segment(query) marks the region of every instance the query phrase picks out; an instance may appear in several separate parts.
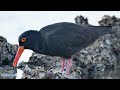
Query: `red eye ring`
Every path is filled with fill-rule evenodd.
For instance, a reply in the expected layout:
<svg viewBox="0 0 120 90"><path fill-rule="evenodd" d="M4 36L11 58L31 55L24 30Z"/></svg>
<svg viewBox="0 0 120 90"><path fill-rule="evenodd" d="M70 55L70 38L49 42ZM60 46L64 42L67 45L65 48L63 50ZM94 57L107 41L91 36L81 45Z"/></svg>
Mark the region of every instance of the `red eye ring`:
<svg viewBox="0 0 120 90"><path fill-rule="evenodd" d="M22 38L21 41L21 42L25 42L26 40L26 38Z"/></svg>

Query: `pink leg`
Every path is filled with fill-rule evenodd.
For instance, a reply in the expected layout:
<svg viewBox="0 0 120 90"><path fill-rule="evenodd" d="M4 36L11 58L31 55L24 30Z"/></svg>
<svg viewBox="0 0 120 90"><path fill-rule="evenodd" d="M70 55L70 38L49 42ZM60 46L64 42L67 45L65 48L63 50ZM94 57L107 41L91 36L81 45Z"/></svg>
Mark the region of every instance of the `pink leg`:
<svg viewBox="0 0 120 90"><path fill-rule="evenodd" d="M72 66L72 59L69 59L68 62L66 71L66 75L67 77Z"/></svg>
<svg viewBox="0 0 120 90"><path fill-rule="evenodd" d="M61 72L65 71L64 70L65 65L66 67L66 62L64 58L62 58L61 63L62 67L61 65Z"/></svg>

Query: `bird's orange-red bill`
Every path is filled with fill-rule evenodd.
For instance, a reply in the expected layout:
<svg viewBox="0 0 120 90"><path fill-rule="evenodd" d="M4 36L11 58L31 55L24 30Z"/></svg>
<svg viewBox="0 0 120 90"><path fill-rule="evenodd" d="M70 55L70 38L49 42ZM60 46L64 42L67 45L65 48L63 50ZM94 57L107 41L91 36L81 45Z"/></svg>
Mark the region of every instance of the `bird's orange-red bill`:
<svg viewBox="0 0 120 90"><path fill-rule="evenodd" d="M20 46L18 49L18 50L13 63L13 67L16 67L18 62L21 55L24 50L24 46Z"/></svg>

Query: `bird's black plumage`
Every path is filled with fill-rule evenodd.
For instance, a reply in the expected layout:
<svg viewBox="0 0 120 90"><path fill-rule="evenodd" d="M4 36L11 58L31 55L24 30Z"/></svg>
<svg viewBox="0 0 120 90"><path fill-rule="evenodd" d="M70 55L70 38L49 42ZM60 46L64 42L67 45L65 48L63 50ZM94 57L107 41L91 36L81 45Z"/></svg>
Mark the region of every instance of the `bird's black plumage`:
<svg viewBox="0 0 120 90"><path fill-rule="evenodd" d="M67 58L71 56L81 50L89 45L99 38L99 37L104 35L107 34L113 33L112 28L110 27L106 27L94 26L84 27L77 25L73 23L64 22L58 23L57 23L49 25L39 30L41 31L36 31L32 30L25 32L19 36L19 42L20 46L24 46L26 49L30 49L38 53L53 56L60 56L66 58ZM25 37L28 39L24 43L20 42L21 38L22 38Z"/></svg>

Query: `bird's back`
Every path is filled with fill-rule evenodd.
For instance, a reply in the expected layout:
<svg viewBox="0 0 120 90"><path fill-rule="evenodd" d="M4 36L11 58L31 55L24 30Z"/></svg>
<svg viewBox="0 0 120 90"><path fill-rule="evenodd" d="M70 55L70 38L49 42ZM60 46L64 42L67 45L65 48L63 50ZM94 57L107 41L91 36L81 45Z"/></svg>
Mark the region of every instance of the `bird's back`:
<svg viewBox="0 0 120 90"><path fill-rule="evenodd" d="M55 24L49 25L41 29L40 32L46 44L47 48L49 52L48 55L57 56L69 57L70 56L76 53L80 50L86 47L90 44L92 43L101 36L105 35L106 34L112 33L112 28L110 27L102 27L96 26L84 27L77 25L73 23L63 22L59 23L57 23Z"/></svg>
<svg viewBox="0 0 120 90"><path fill-rule="evenodd" d="M61 23L57 23L46 26L40 29L40 31L42 34L46 34L46 33L54 31L52 32L57 31L59 30L57 29L62 30L65 28L65 31L69 31L67 30L71 31L75 30L79 30L79 32L82 32L86 30L94 30L96 33L96 31L100 33L105 33L109 32L107 33L111 32L112 27L110 26L104 26L106 27L102 26L104 27L100 26L87 26L89 27L80 26L74 23L66 22L59 22Z"/></svg>

